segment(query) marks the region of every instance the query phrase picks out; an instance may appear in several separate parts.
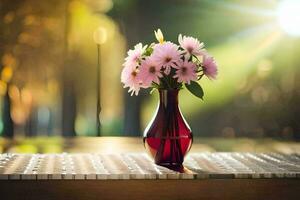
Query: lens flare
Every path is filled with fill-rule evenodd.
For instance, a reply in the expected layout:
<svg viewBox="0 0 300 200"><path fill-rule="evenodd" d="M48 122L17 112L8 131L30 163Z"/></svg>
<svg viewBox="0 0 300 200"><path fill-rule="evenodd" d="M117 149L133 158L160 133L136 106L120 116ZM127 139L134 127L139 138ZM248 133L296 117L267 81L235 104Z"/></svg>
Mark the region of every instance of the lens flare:
<svg viewBox="0 0 300 200"><path fill-rule="evenodd" d="M280 2L277 9L277 16L280 27L288 34L292 36L300 36L300 13L299 15L300 7L300 1L298 0L284 0Z"/></svg>

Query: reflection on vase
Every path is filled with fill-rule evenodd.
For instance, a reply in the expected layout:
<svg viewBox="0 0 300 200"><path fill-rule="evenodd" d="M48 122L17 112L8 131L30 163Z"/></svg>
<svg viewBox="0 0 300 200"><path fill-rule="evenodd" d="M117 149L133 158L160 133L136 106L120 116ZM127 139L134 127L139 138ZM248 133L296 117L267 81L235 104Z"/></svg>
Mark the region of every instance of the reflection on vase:
<svg viewBox="0 0 300 200"><path fill-rule="evenodd" d="M185 154L190 150L192 143L192 133L190 128L183 117L178 105L178 96L179 90L159 90L159 95L160 99L158 107L156 112L153 118L146 128L144 132L144 143L145 147L149 153L153 158L156 164L168 167L173 166L179 166L183 164Z"/></svg>

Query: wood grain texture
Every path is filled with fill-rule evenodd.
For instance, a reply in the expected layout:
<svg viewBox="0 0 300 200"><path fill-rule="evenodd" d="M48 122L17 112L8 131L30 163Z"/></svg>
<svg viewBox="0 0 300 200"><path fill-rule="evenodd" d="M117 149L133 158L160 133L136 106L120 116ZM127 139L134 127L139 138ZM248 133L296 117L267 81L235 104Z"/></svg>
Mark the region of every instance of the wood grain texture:
<svg viewBox="0 0 300 200"><path fill-rule="evenodd" d="M90 180L48 180L34 181L36 180L20 181L11 180L5 181L0 181L0 185L1 199L18 200L79 200L109 200L113 199L132 200L169 200L199 200L203 199L216 200L264 200L268 199L277 200L296 200L300 199L300 185L298 179L199 179L197 180L108 180L104 181Z"/></svg>

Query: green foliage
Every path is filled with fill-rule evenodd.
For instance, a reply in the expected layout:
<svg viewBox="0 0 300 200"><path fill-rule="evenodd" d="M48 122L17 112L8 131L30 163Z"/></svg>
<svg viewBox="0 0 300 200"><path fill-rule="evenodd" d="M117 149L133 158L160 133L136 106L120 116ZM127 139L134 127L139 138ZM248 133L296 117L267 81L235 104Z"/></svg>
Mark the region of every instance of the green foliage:
<svg viewBox="0 0 300 200"><path fill-rule="evenodd" d="M152 54L153 50L153 48L152 47L148 47L145 51L144 55L146 56L150 56Z"/></svg>
<svg viewBox="0 0 300 200"><path fill-rule="evenodd" d="M202 88L198 82L193 81L192 80L190 84L185 84L186 88L194 95L199 98L203 100L204 92Z"/></svg>
<svg viewBox="0 0 300 200"><path fill-rule="evenodd" d="M150 92L151 95L157 88L155 87L153 87Z"/></svg>

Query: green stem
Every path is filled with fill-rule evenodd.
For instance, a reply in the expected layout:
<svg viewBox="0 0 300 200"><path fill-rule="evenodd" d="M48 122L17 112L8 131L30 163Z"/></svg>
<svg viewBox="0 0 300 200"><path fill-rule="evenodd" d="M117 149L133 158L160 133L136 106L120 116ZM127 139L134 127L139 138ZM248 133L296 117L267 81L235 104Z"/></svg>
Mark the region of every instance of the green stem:
<svg viewBox="0 0 300 200"><path fill-rule="evenodd" d="M164 76L163 77L165 82L168 88L171 89L172 88L168 80L168 77Z"/></svg>
<svg viewBox="0 0 300 200"><path fill-rule="evenodd" d="M198 82L204 75L204 73L202 74L198 77Z"/></svg>

